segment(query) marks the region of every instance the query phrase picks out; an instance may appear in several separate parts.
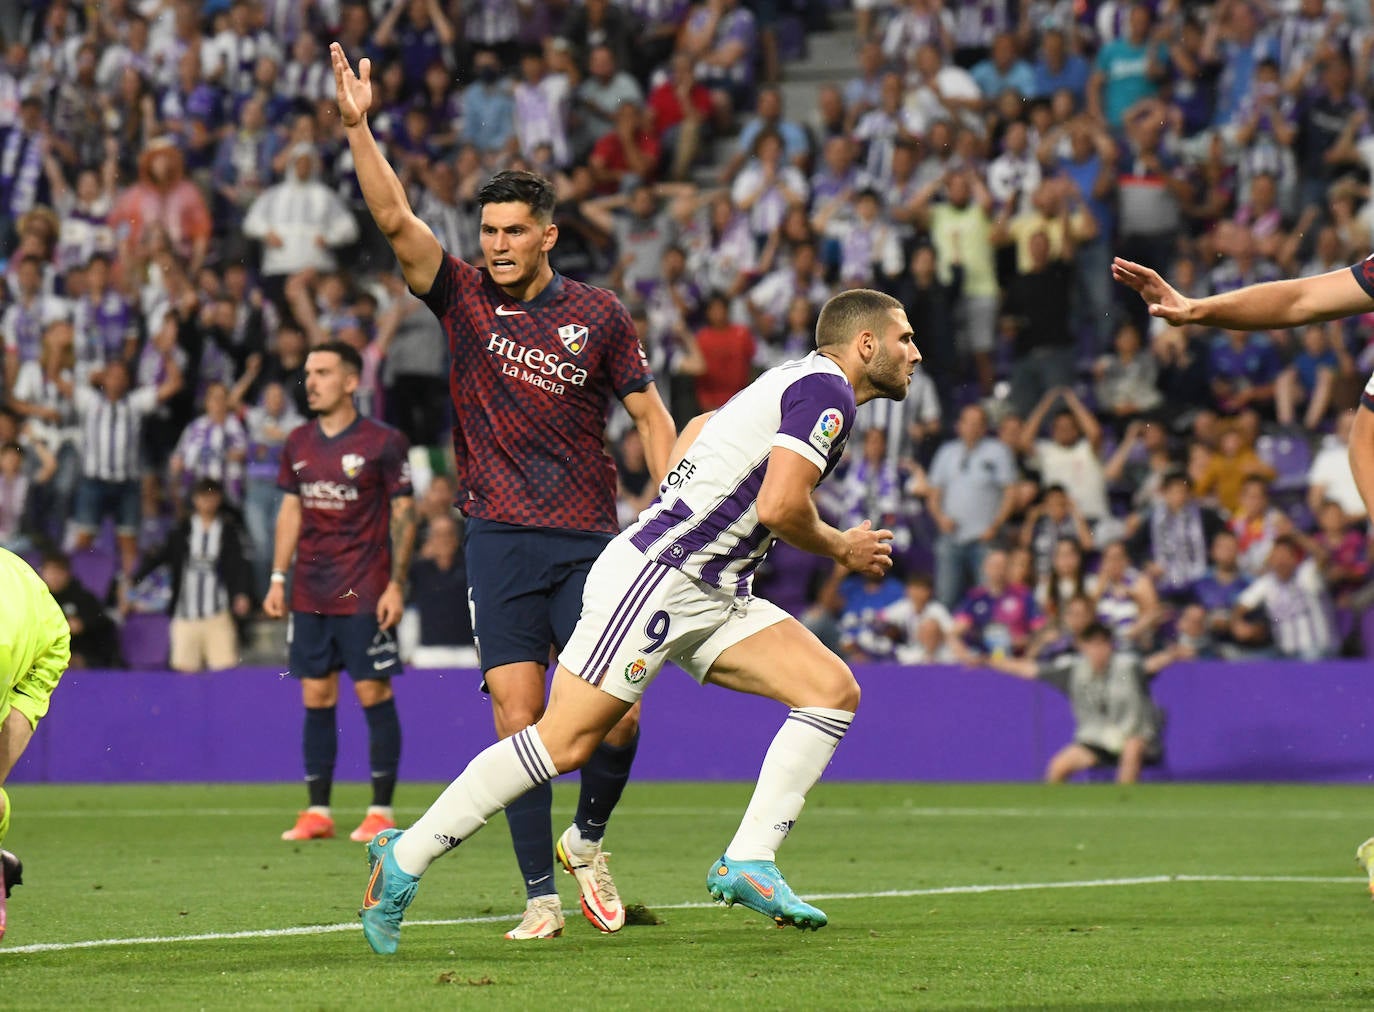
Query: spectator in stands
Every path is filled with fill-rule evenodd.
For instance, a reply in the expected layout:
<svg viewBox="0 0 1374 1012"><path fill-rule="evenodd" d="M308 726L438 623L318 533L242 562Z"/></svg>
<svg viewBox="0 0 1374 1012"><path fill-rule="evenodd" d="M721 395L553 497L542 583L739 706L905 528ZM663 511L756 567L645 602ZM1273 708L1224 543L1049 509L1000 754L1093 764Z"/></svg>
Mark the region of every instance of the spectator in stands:
<svg viewBox="0 0 1374 1012"><path fill-rule="evenodd" d="M1164 617L1153 581L1148 575L1133 567L1124 542L1116 541L1103 547L1098 572L1086 582L1087 591L1095 603L1098 620L1109 628L1120 650L1142 650L1149 647L1157 627Z"/></svg>
<svg viewBox="0 0 1374 1012"><path fill-rule="evenodd" d="M494 166L502 159L514 153L517 143L514 126L514 99L503 80L500 58L491 50L483 50L474 57L473 70L476 80L467 86L463 94L463 118L461 136L463 142L478 151L486 165ZM585 145L590 147L591 139Z"/></svg>
<svg viewBox="0 0 1374 1012"><path fill-rule="evenodd" d="M1264 571L1278 537L1291 531L1291 521L1279 510L1271 506L1268 479L1254 475L1243 482L1237 507L1228 521L1228 526L1238 539L1240 568L1249 576L1257 577Z"/></svg>
<svg viewBox="0 0 1374 1012"><path fill-rule="evenodd" d="M978 86L987 105L991 106L995 99L1004 92L1010 90L1023 100L1035 97L1037 88L1035 71L1029 63L1019 57L1015 37L1011 31L1003 31L994 36L989 56L972 67L970 72Z"/></svg>
<svg viewBox="0 0 1374 1012"><path fill-rule="evenodd" d="M755 114L744 125L740 132L734 152L721 170L720 178L724 184L735 178L739 171L754 154L754 142L763 131L774 131L782 140L784 157L787 163L804 172L809 166L811 143L807 131L799 122L785 118L782 92L777 86L766 86L758 92Z"/></svg>
<svg viewBox="0 0 1374 1012"><path fill-rule="evenodd" d="M94 594L73 575L69 558L57 550L44 553L39 573L66 616L71 630L71 668L109 668L122 666L116 627Z"/></svg>
<svg viewBox="0 0 1374 1012"><path fill-rule="evenodd" d="M1118 327L1114 341L1114 353L1100 357L1094 365L1094 393L1098 408L1108 414L1118 426L1158 410L1164 402L1157 385L1158 365L1149 349L1142 348L1140 332L1132 322Z"/></svg>
<svg viewBox="0 0 1374 1012"><path fill-rule="evenodd" d="M1230 529L1223 529L1213 536L1210 549L1211 566L1205 576L1193 586L1194 601L1205 612L1207 632L1218 642L1230 641L1232 615L1241 594L1250 584L1248 576L1239 567L1239 541Z"/></svg>
<svg viewBox="0 0 1374 1012"><path fill-rule="evenodd" d="M0 138L0 254L9 255L17 243L17 224L20 218L45 200L48 195L43 165L49 142L49 135L44 125L44 101L37 94L29 94L20 99L18 120L5 128Z"/></svg>
<svg viewBox="0 0 1374 1012"><path fill-rule="evenodd" d="M576 89L576 107L580 115L582 143L588 148L600 138L613 131L618 110L627 103L640 110L644 105L644 96L639 84L632 75L623 70L611 49L604 45L596 45L590 51L588 59L588 75Z"/></svg>
<svg viewBox="0 0 1374 1012"><path fill-rule="evenodd" d="M287 278L302 271L332 272L338 267L334 250L352 244L358 237L357 223L338 195L318 178L319 160L315 149L299 145L293 154L283 181L268 188L252 203L243 222L244 234L263 243L262 275L269 294L280 303Z"/></svg>
<svg viewBox="0 0 1374 1012"><path fill-rule="evenodd" d="M252 572L236 519L225 507L224 490L218 481L204 477L196 482L191 493L193 510L141 564L129 581L135 584L160 566L168 566L172 588L169 667L176 671L187 673L231 668L238 663L238 632L234 621L245 619L251 610Z"/></svg>
<svg viewBox="0 0 1374 1012"><path fill-rule="evenodd" d="M682 371L696 375L696 395L700 411L716 410L748 384L752 373L752 364L757 348L755 337L745 325L730 322L728 300L716 293L708 298L705 308L705 325L695 334L694 343L701 360L690 364L686 361L679 367ZM701 371L693 373L694 367Z"/></svg>
<svg viewBox="0 0 1374 1012"><path fill-rule="evenodd" d="M1213 499L1225 512L1233 514L1239 509L1243 485L1252 477L1271 482L1275 476L1274 468L1260 458L1252 445L1247 443L1245 434L1236 426L1228 429L1221 435L1217 453L1212 454L1209 462L1197 481L1197 492L1201 497Z"/></svg>
<svg viewBox="0 0 1374 1012"><path fill-rule="evenodd" d="M1370 545L1368 536L1349 522L1341 505L1333 500L1326 500L1316 514L1318 529L1309 540L1313 557L1318 565L1322 579L1335 605L1342 608L1350 606L1352 596L1367 584L1371 572Z"/></svg>
<svg viewBox="0 0 1374 1012"><path fill-rule="evenodd" d="M1052 756L1044 777L1048 783L1063 783L1079 772L1104 765L1117 767L1117 783L1136 783L1142 768L1157 763L1162 756L1162 714L1149 695L1149 681L1174 659L1169 653L1144 659L1134 653L1116 651L1110 630L1101 623L1092 623L1079 636L1076 651L1047 662L993 655L986 660L991 668L1022 678L1043 680L1069 697L1075 720L1074 741Z"/></svg>
<svg viewBox="0 0 1374 1012"><path fill-rule="evenodd" d="M1351 67L1348 59L1343 53L1333 52L1325 58L1319 70L1320 84L1300 105L1297 117L1299 127L1295 150L1301 178L1300 201L1303 207L1325 207L1327 189L1330 184L1361 161L1354 142L1369 136L1368 106L1364 98L1351 87Z"/></svg>
<svg viewBox="0 0 1374 1012"><path fill-rule="evenodd" d="M1056 254L1052 259L1049 233L1040 230L1029 237L1029 263L1014 276L1004 310L1013 319L1015 328L1012 343L1011 389L1008 398L1013 411L1025 415L1046 392L1070 384L1075 376L1075 336L1065 324L1069 317L1073 282L1073 241L1066 233Z"/></svg>
<svg viewBox="0 0 1374 1012"><path fill-rule="evenodd" d="M955 171L931 181L912 201L918 225L929 230L936 255L938 275L943 283L949 283L955 264L963 269L963 282L957 310L961 324L956 340L962 356L972 358L981 391L990 394L994 375L992 357L999 297L992 242L991 197L978 174L970 171ZM946 199L939 203L931 203L942 192Z"/></svg>
<svg viewBox="0 0 1374 1012"><path fill-rule="evenodd" d="M1248 646L1261 646L1268 642L1279 656L1313 661L1333 656L1337 647L1328 596L1315 559L1303 560L1300 545L1290 533L1275 538L1264 570L1239 597L1233 613L1232 632L1237 641Z"/></svg>
<svg viewBox="0 0 1374 1012"><path fill-rule="evenodd" d="M784 149L780 135L774 131L765 129L758 134L754 142L753 157L735 178L730 189L730 199L736 208L748 215L750 229L757 243L761 243L779 227L788 208L805 206L809 193L806 178L800 170L783 160Z"/></svg>
<svg viewBox="0 0 1374 1012"><path fill-rule="evenodd" d="M261 403L248 409L245 418L248 441L243 512L252 547L255 588L254 600L260 600L268 593L276 517L282 495L276 481L280 466L280 457L287 435L304 420L287 397L282 385L274 382L264 387Z"/></svg>
<svg viewBox="0 0 1374 1012"><path fill-rule="evenodd" d="M1335 420L1334 433L1324 439L1307 473L1308 505L1315 516L1327 500L1333 500L1340 505L1349 523L1363 523L1368 517L1350 468L1349 455L1350 436L1356 411L1352 409L1341 412Z"/></svg>
<svg viewBox="0 0 1374 1012"><path fill-rule="evenodd" d="M36 489L49 480L51 471L55 469L55 461L45 450L44 465L31 478L26 469L26 449L17 442L0 443L0 547L17 554L22 554L32 550L35 525Z"/></svg>
<svg viewBox="0 0 1374 1012"><path fill-rule="evenodd" d="M903 477L896 463L887 457L887 433L883 428L873 427L862 432L861 450L857 457L851 453L849 464L839 481L836 497L842 505L841 523L844 529L862 524L865 519L870 520L874 526L894 531L894 551L910 541L910 532L906 528L902 499Z"/></svg>
<svg viewBox="0 0 1374 1012"><path fill-rule="evenodd" d="M37 256L24 256L19 259L16 273L17 289L14 299L0 317L0 336L3 340L5 359L5 389L12 389L22 365L39 361L44 331L48 324L65 313L64 300L43 294L43 265Z"/></svg>
<svg viewBox="0 0 1374 1012"><path fill-rule="evenodd" d="M1019 544L1033 553L1037 578L1047 577L1053 569L1061 541L1071 541L1081 552L1091 550L1093 543L1092 532L1062 485L1050 485L1043 490L1040 501L1028 510L1020 529Z"/></svg>
<svg viewBox="0 0 1374 1012"><path fill-rule="evenodd" d="M141 508L142 431L145 418L182 389L182 371L164 356L168 376L159 387L142 386L131 390L129 367L119 359L108 364L101 373L100 391L78 386L74 395L82 427L82 477L77 489L75 509L76 548L83 551L90 548L104 518L113 516L123 573L130 574L135 569Z"/></svg>
<svg viewBox="0 0 1374 1012"><path fill-rule="evenodd" d="M842 656L853 662L889 660L895 652L895 643L889 635L884 618L885 611L903 598L903 586L891 572L879 577L847 573L837 567L832 580L836 585L833 594L839 598L839 645Z"/></svg>
<svg viewBox="0 0 1374 1012"><path fill-rule="evenodd" d="M1148 560L1143 571L1152 581L1160 597L1171 604L1181 604L1193 599L1195 584L1207 575L1209 549L1218 533L1225 530L1225 522L1217 512L1200 504L1194 496L1186 473L1175 469L1164 477L1157 501L1137 515L1134 534L1128 545L1129 554L1136 559Z"/></svg>
<svg viewBox="0 0 1374 1012"><path fill-rule="evenodd" d="M955 332L955 317L963 281L963 267L958 262L951 264L947 281L942 281L938 271L935 250L928 244L922 243L911 253L908 271L893 283L892 293L906 306L913 319L921 320L923 333L934 335L947 335ZM921 368L935 384L943 401L947 402L958 371L957 356L947 340L923 341Z"/></svg>
<svg viewBox="0 0 1374 1012"><path fill-rule="evenodd" d="M1135 3L1130 8L1126 32L1122 37L1105 42L1096 55L1094 70L1088 81L1088 111L1094 118L1105 121L1111 130L1120 131L1124 127L1128 110L1137 107L1141 101L1157 94L1165 73L1168 56L1164 43L1151 36L1153 17L1150 7L1144 3Z"/></svg>
<svg viewBox="0 0 1374 1012"><path fill-rule="evenodd" d="M1355 367L1346 350L1339 323L1308 325L1302 332L1302 348L1289 365L1279 373L1275 383L1275 406L1277 422L1288 427L1295 423L1297 410L1305 406L1302 427L1309 432L1317 430L1327 416L1337 375L1354 375Z"/></svg>
<svg viewBox="0 0 1374 1012"><path fill-rule="evenodd" d="M1085 103L1090 71L1088 62L1070 48L1065 28L1051 26L1041 34L1038 56L1033 67L1034 77L1033 93L1028 97L1048 99L1058 92L1066 91L1072 96L1077 107L1082 108Z"/></svg>
<svg viewBox="0 0 1374 1012"><path fill-rule="evenodd" d="M1059 538L1051 548L1049 568L1041 573L1035 585L1035 595L1037 604L1049 621L1057 622L1062 619L1064 606L1073 598L1086 594L1087 576L1085 559L1086 548L1072 535Z"/></svg>
<svg viewBox="0 0 1374 1012"><path fill-rule="evenodd" d="M899 663L910 665L946 663L952 658L945 641L954 620L944 605L934 599L932 580L925 573L912 573L905 581L903 598L884 608L878 618L878 623L895 645L894 656Z"/></svg>
<svg viewBox="0 0 1374 1012"><path fill-rule="evenodd" d="M74 301L72 317L76 332L76 380L86 383L92 371L99 369L115 357L131 363L136 355L139 337L139 319L129 300L112 283L110 257L98 252L88 261L84 274L85 292Z"/></svg>
<svg viewBox="0 0 1374 1012"><path fill-rule="evenodd" d="M44 166L50 183L53 206L60 219L56 265L59 270L70 272L97 255L111 256L116 250L115 233L108 221L118 180L117 145L112 139L106 143L106 159L98 168L84 169L77 174L75 187L70 186L56 157L50 154Z"/></svg>
<svg viewBox="0 0 1374 1012"><path fill-rule="evenodd" d="M466 570L460 546L459 524L446 512L431 519L418 557L412 562L410 574L410 600L406 611L414 617L404 623L403 639L415 641L408 644L407 661L419 668L452 667L473 667L478 662L467 608L452 608L452 602L465 600L468 592Z"/></svg>
<svg viewBox="0 0 1374 1012"><path fill-rule="evenodd" d="M612 129L597 139L588 158L598 192L607 194L628 191L636 187L654 182L661 155L660 143L647 116L635 102L622 102L616 111Z"/></svg>
<svg viewBox="0 0 1374 1012"><path fill-rule="evenodd" d="M1046 615L1046 622L1033 637L1027 649L1027 657L1039 662L1051 661L1076 651L1079 639L1087 628L1096 621L1095 609L1091 599L1079 592L1061 602L1056 615Z"/></svg>
<svg viewBox="0 0 1374 1012"><path fill-rule="evenodd" d="M119 259L122 264L142 262L148 251L148 244L154 235L164 234L191 274L199 270L208 252L212 235L212 219L201 191L185 174L185 158L170 138L160 137L152 140L144 148L138 162L138 181L119 194L111 213L111 220L121 237Z"/></svg>
<svg viewBox="0 0 1374 1012"><path fill-rule="evenodd" d="M754 14L737 0L707 0L694 5L678 37L678 50L695 61L697 77L711 90L717 125L727 126L734 113L743 108L753 96L754 70L754 52L757 40L757 27Z"/></svg>
<svg viewBox="0 0 1374 1012"><path fill-rule="evenodd" d="M243 496L243 468L248 455L248 435L241 421L230 409L229 392L222 383L214 382L207 387L204 396L204 413L193 421L183 430L169 461L169 481L179 497L185 493L176 486L199 487L206 480L213 480L219 487L219 494L233 504L241 504Z"/></svg>
<svg viewBox="0 0 1374 1012"><path fill-rule="evenodd" d="M281 146L280 134L269 128L265 101L255 97L245 102L240 112L238 126L222 137L217 148L213 169L213 179L219 202L215 215L217 231L231 235L241 229L244 217L257 199L272 182L273 176L272 162Z"/></svg>
<svg viewBox="0 0 1374 1012"><path fill-rule="evenodd" d="M52 457L55 467L53 474L36 484L44 493L41 497L44 527L69 517L80 472L81 453L79 444L81 435L75 401L73 328L66 319L56 319L45 328L39 360L25 363L20 369L11 393L11 409L26 419L26 428L30 444L35 450L41 449L42 459Z"/></svg>
<svg viewBox="0 0 1374 1012"><path fill-rule="evenodd" d="M652 117L651 127L657 134L663 158L664 175L671 181L685 181L697 162L704 143L709 137L711 110L710 92L695 78L691 59L680 52L671 58L668 77L655 86L648 97L648 107Z"/></svg>
<svg viewBox="0 0 1374 1012"><path fill-rule="evenodd" d="M1071 388L1059 387L1048 391L1027 420L1021 434L1020 451L1030 455L1032 467L1039 471L1043 484L1063 486L1079 510L1098 536L1097 526L1111 519L1107 502L1105 473L1097 452L1102 436L1101 426ZM1064 406L1053 417L1049 439L1037 438L1047 414L1062 400Z"/></svg>
<svg viewBox="0 0 1374 1012"><path fill-rule="evenodd" d="M936 453L929 472L926 507L939 532L935 547L936 564L935 587L936 597L947 606L957 603L982 569L986 551L1015 507L1014 495L1016 475L1015 462L1006 445L988 436L987 414L981 405L969 405L960 412L956 426L957 438L944 444Z"/></svg>
<svg viewBox="0 0 1374 1012"><path fill-rule="evenodd" d="M949 633L949 646L954 656L962 662L967 662L971 652L996 657L1022 656L1032 636L1044 622L1031 588L1009 583L1008 553L1000 548L991 548L984 557L981 582L968 591L954 611L954 621Z"/></svg>

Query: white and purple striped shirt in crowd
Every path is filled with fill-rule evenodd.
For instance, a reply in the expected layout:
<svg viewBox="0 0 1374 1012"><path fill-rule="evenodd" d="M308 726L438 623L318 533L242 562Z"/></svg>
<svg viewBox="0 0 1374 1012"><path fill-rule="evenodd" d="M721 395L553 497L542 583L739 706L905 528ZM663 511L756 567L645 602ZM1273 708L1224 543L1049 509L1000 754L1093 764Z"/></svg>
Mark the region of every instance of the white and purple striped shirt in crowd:
<svg viewBox="0 0 1374 1012"><path fill-rule="evenodd" d="M749 595L753 574L772 544L773 534L758 521L757 500L773 446L785 447L811 461L826 477L839 461L856 413L854 391L838 365L815 351L807 357L772 368L731 399L709 419L681 462L663 479L659 500L643 512L637 522L620 535L651 559L715 587L742 596Z"/></svg>
<svg viewBox="0 0 1374 1012"><path fill-rule="evenodd" d="M82 453L82 474L84 478L112 482L137 481L141 472L140 452L142 431L145 418L159 407L157 390L151 387L137 387L116 402L88 387L77 387L76 404L83 428Z"/></svg>
<svg viewBox="0 0 1374 1012"><path fill-rule="evenodd" d="M229 610L229 598L227 589L219 576L218 565L221 552L224 521L218 516L207 525L198 514L191 518L188 552L183 568L181 588L174 617L191 620L208 618Z"/></svg>
<svg viewBox="0 0 1374 1012"><path fill-rule="evenodd" d="M6 351L15 353L20 363L37 360L40 352L43 330L47 324L66 315L66 306L64 300L39 295L28 300L16 302L8 307L0 318L0 338Z"/></svg>
<svg viewBox="0 0 1374 1012"><path fill-rule="evenodd" d="M230 501L241 500L244 466L242 458L247 456L248 438L243 425L237 417L229 415L223 423L217 423L206 414L194 419L183 432L174 451L174 456L181 462L188 480L213 479L221 483ZM230 451L240 451L240 459L229 459Z"/></svg>
<svg viewBox="0 0 1374 1012"><path fill-rule="evenodd" d="M111 290L95 297L85 296L74 304L73 320L77 344L82 353L79 357L87 358L98 367L113 359L123 357L127 342L138 337L137 329L129 303L121 294Z"/></svg>

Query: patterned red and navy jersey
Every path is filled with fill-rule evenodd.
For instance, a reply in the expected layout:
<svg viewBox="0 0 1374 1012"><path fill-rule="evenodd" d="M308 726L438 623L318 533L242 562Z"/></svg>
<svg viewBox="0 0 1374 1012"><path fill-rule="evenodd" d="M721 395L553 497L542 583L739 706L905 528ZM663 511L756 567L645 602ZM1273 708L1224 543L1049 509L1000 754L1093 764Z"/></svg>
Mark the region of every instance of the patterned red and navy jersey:
<svg viewBox="0 0 1374 1012"><path fill-rule="evenodd" d="M482 271L447 254L424 301L441 321L448 336L451 359L450 387L455 413L453 436L458 482L458 503L466 515L523 526L616 533L615 470L603 447L603 433L612 396L622 398L650 386L653 378L627 311L613 293L557 275L537 297L521 303L512 299Z"/></svg>
<svg viewBox="0 0 1374 1012"><path fill-rule="evenodd" d="M361 415L343 431L331 437L324 434L315 420L299 426L288 435L281 458L277 485L284 491L299 497L302 509L291 604L292 610L327 615L353 614L374 609L390 578L391 557L390 534L391 500L412 495L407 442L399 431Z"/></svg>

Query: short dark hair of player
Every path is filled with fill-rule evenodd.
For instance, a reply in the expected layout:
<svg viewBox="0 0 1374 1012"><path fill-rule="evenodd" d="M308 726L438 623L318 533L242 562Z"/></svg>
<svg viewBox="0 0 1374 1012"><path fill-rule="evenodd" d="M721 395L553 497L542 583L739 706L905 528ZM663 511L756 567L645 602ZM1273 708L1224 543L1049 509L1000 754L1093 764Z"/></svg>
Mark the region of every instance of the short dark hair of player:
<svg viewBox="0 0 1374 1012"><path fill-rule="evenodd" d="M1097 641L1110 641L1114 638L1111 630L1103 623L1099 621L1094 621L1087 626L1080 635L1080 641L1085 643Z"/></svg>
<svg viewBox="0 0 1374 1012"><path fill-rule="evenodd" d="M867 330L880 335L886 330L890 310L904 308L901 302L887 294L872 289L855 289L836 294L821 309L816 326L816 347L821 348L846 344L858 333Z"/></svg>
<svg viewBox="0 0 1374 1012"><path fill-rule="evenodd" d="M533 217L544 222L550 222L557 202L557 195L553 183L542 175L527 171L507 170L495 174L477 192L477 202L480 208L488 204L511 203L522 203L528 206Z"/></svg>
<svg viewBox="0 0 1374 1012"><path fill-rule="evenodd" d="M361 375L363 367L362 359L357 349L343 341L336 340L320 344L310 349L308 354L323 353L331 353L337 355L345 367L357 374Z"/></svg>

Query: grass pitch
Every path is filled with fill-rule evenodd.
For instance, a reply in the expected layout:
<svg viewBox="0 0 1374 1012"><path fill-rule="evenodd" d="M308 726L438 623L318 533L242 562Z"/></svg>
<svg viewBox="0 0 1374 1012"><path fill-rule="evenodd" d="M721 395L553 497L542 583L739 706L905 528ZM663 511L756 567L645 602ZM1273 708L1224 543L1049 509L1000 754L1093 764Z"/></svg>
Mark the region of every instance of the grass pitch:
<svg viewBox="0 0 1374 1012"><path fill-rule="evenodd" d="M425 878L393 959L372 956L355 925L365 874L363 848L344 839L300 845L278 841L301 801L299 786L15 787L15 819L7 845L24 857L26 882L10 900L10 930L0 950L0 1008L18 1009L357 1008L688 1009L1126 1008L1223 1009L1374 1006L1374 965L1364 962L1374 909L1352 862L1355 845L1374 832L1374 792L1350 787L1152 785L1126 789L1109 786L820 785L781 857L792 886L826 910L832 922L816 934L777 929L752 911L711 906L703 882L748 800L749 785L632 784L611 828L612 868L627 902L646 904L663 923L601 936L581 917L570 877L559 875L569 925L561 940L512 944L501 937L524 905L503 819L438 863ZM334 811L344 834L362 814L363 787L340 785ZM437 793L437 786L402 785L403 822ZM571 814L572 788L559 785L554 813L560 825Z"/></svg>

